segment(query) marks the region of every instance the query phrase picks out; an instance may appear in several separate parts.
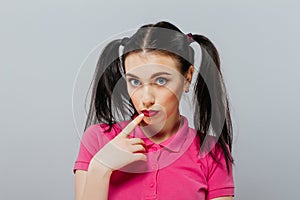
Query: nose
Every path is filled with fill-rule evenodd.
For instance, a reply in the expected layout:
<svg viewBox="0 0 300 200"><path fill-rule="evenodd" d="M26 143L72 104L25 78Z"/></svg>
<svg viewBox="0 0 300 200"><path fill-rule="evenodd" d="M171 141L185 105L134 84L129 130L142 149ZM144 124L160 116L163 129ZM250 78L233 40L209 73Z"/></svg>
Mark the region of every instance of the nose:
<svg viewBox="0 0 300 200"><path fill-rule="evenodd" d="M152 106L155 102L154 92L153 89L150 84L146 84L148 85L144 85L142 95L141 101L142 100L143 107L148 108Z"/></svg>

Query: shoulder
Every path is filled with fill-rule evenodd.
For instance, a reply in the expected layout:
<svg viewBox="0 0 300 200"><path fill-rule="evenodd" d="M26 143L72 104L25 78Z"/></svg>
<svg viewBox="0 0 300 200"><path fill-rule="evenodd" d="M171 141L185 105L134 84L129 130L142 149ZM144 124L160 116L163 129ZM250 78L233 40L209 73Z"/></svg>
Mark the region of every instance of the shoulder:
<svg viewBox="0 0 300 200"><path fill-rule="evenodd" d="M130 122L128 121L123 121L113 124L111 128L109 125L110 124L100 123L94 124L89 126L84 132L82 136L82 140L88 140L93 139L93 141L97 140L101 140L105 138L106 138L109 140L113 139L116 135L120 133L125 126Z"/></svg>
<svg viewBox="0 0 300 200"><path fill-rule="evenodd" d="M226 159L224 151L218 142L218 138L214 137L216 136L207 135L204 137L197 135L196 143L197 147L197 153L198 151L197 159L200 164L206 169L207 175L211 172L218 168L226 169L227 167L226 163ZM229 147L227 144L225 144L228 151L229 152L230 152ZM202 141L202 142L199 141L203 140Z"/></svg>
<svg viewBox="0 0 300 200"><path fill-rule="evenodd" d="M115 124L111 127L107 124L101 123L93 124L86 128L81 137L80 144L81 142L81 148L85 149L87 151L92 155L93 155L97 152L106 144L121 132L122 128L128 124L128 122L127 121L123 121Z"/></svg>
<svg viewBox="0 0 300 200"><path fill-rule="evenodd" d="M231 163L228 171L226 161L225 155L222 149L218 144L218 138L209 135L206 139L203 150L199 155L199 160L200 166L205 175L208 187L208 196L210 200L217 197L226 196L230 196L234 195L234 188L233 167ZM230 149L229 147L226 143L226 148Z"/></svg>

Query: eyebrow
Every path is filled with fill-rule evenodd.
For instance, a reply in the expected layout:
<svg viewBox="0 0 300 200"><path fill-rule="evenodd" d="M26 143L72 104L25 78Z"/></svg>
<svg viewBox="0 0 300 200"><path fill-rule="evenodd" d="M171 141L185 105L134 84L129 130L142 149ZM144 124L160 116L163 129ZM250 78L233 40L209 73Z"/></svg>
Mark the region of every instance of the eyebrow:
<svg viewBox="0 0 300 200"><path fill-rule="evenodd" d="M153 78L157 76L164 75L172 75L172 74L165 72L159 72L154 74L149 78ZM139 78L139 77L135 75L130 73L126 73L126 76L130 76L134 78Z"/></svg>

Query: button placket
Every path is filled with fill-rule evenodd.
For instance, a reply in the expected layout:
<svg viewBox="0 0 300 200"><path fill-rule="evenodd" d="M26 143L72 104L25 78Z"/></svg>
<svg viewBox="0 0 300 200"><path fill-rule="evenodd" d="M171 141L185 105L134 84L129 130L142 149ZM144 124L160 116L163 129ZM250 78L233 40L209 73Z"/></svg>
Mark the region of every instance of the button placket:
<svg viewBox="0 0 300 200"><path fill-rule="evenodd" d="M159 156L159 152L157 151L157 147L153 147L151 148L152 152L148 153L152 156L147 157L149 158L148 162L149 160L148 166L150 171L149 172L149 178L147 182L147 187L148 187L147 191L145 195L145 199L156 199L157 197L157 179L156 181L158 170L158 165L157 160Z"/></svg>

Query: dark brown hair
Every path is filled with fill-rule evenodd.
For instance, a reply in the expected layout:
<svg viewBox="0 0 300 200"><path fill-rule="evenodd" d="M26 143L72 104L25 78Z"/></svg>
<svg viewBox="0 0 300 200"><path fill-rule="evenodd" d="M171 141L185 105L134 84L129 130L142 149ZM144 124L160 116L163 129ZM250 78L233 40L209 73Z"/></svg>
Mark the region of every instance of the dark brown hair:
<svg viewBox="0 0 300 200"><path fill-rule="evenodd" d="M228 171L229 173L230 164L234 162L231 155L232 147L232 126L229 105L220 67L220 60L218 52L214 45L207 37L196 34L188 34L189 37L172 24L168 22L162 21L155 24L150 24L140 27L134 35L120 39L114 40L107 44L103 50L98 61L94 77L92 91L91 102L86 122L85 129L91 125L97 123L105 123L109 125L109 132L114 124L119 121L131 119L137 112L133 105L127 92L123 62L129 54L142 51L159 53L171 56L177 60L180 65L183 75L194 62L194 51L190 44L193 41L197 42L201 48L202 58L199 72L194 87L194 125L201 142L201 151L204 147L210 148L209 138L217 138L215 151L209 152L217 163L217 153L220 149L224 154ZM208 131L211 125L214 135L210 137ZM123 55L119 54L120 46L123 46Z"/></svg>

